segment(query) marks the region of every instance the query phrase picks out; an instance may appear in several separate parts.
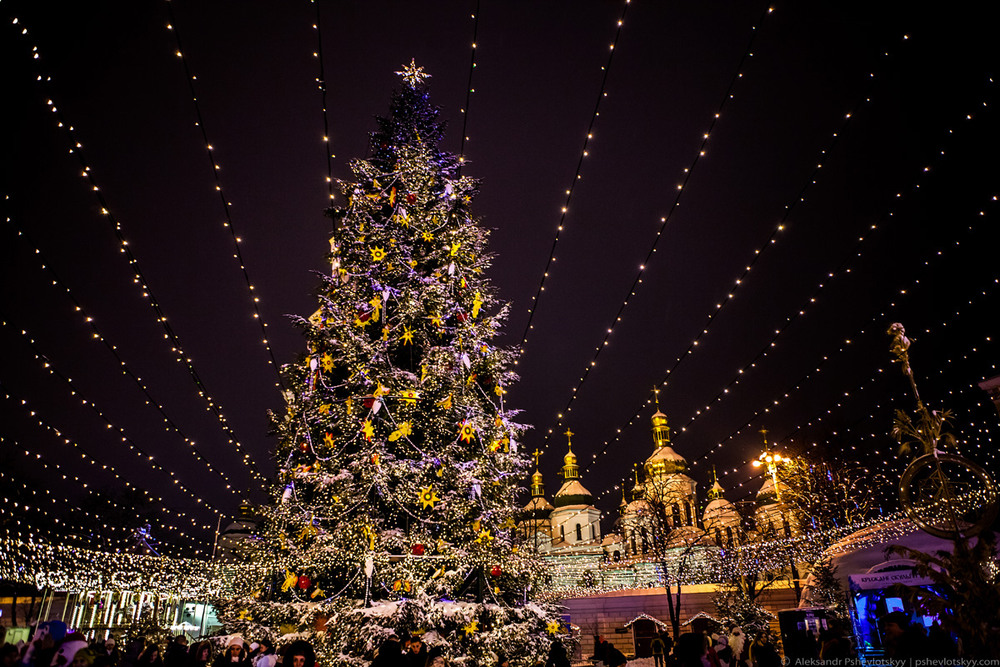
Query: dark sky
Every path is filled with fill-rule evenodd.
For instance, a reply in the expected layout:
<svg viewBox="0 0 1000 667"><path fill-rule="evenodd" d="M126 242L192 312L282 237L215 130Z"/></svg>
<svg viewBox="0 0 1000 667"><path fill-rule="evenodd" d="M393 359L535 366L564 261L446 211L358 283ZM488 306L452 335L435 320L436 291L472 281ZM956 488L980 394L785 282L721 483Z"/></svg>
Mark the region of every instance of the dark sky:
<svg viewBox="0 0 1000 667"><path fill-rule="evenodd" d="M651 451L647 408L630 420L675 365L659 403L675 427L675 447L692 461L702 497L715 463L733 499L746 496L763 426L787 451L801 448L878 465L892 478L903 467L888 436L893 407L910 407L900 375L888 362L886 326L900 319L917 340L912 355L926 401L956 409L964 452L991 467L998 415L974 384L996 371L997 126L995 37L980 2L925 8L918 3L797 3L715 2L636 2L628 9L568 214L519 368L523 380L507 397L536 428L523 445L541 447L618 312L667 214L669 220L634 295L557 433L570 426L582 462L607 449L584 474L585 486L602 495ZM232 243L164 2L3 2L5 224L0 235L2 382L0 462L15 478L45 485L51 476L14 451L29 449L106 489L122 487L37 424L39 417L138 484L215 526L214 518L137 458L81 399L89 401L205 501L228 514L238 498L171 432L39 262L36 248L170 417L242 494L252 481L182 364L176 362L56 117L72 124L97 184L187 356L246 451L271 474L266 410L282 407ZM174 0L172 9L244 258L279 363L291 362L304 346L285 314L309 314L328 243L326 171L313 3ZM493 280L513 306L505 343L521 338L598 97L623 4L617 1L482 1L467 130L467 173L483 180L473 209L493 232ZM365 156L374 116L385 111L401 65L413 58L429 72L432 97L450 123L444 148L459 152L476 2L320 2L334 177L349 177L348 159ZM556 437L542 460L551 494L566 437ZM73 481L52 482L52 495L73 505L83 494ZM21 328L79 394L41 367ZM613 491L597 502L607 512L618 505ZM692 353L684 353L717 311ZM725 100L706 146L701 142Z"/></svg>

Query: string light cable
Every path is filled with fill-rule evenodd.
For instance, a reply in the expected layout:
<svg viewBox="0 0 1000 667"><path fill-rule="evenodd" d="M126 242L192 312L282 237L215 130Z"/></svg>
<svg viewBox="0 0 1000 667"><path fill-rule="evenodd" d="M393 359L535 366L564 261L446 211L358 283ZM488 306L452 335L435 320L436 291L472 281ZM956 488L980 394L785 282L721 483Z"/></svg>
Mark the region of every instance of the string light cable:
<svg viewBox="0 0 1000 667"><path fill-rule="evenodd" d="M53 286L59 287L72 302L75 310L92 333L94 339L100 341L113 356L123 375L131 379L144 395L146 404L154 407L159 413L167 430L175 432L187 444L192 455L210 471L223 479L224 487L239 498L239 493L232 486L228 477L219 471L203 454L192 439L188 437L168 414L163 406L150 392L147 386L136 373L132 371L118 352L118 347L105 337L97 325L95 319L83 306L69 287L60 277L42 252L27 233L8 215L5 220L13 229L19 238L23 238L32 250L31 255L38 260L39 268L51 276ZM48 370L70 383L73 381L53 369L51 359L41 351L26 330L20 329L20 333L34 353L37 360ZM7 322L0 319L0 326L9 326Z"/></svg>
<svg viewBox="0 0 1000 667"><path fill-rule="evenodd" d="M478 44L478 31L481 8L481 0L476 0L476 5L475 10L471 17L473 22L473 36L471 46L470 63L468 77L466 85L466 95L464 107L461 110L463 119L461 144L459 154L459 161L458 174L461 175L461 169L464 165L466 160L465 155L466 144L469 139L467 132L468 120L468 114L471 102L471 96L475 91L473 87L473 75L477 66L476 59Z"/></svg>
<svg viewBox="0 0 1000 667"><path fill-rule="evenodd" d="M36 359L44 370L63 381L67 386L71 396L80 400L82 405L88 406L105 424L107 428L118 432L121 436L123 441L132 449L130 441L126 436L123 428L113 423L92 399L86 397L75 388L79 384L74 384L73 379L55 367L51 360L38 348L36 343L25 329L16 329L22 338L31 349ZM187 449L196 459L205 464L210 471L222 478L226 489L240 502L240 496L232 487L225 476L193 449ZM179 484L175 472L163 469L171 478L175 484ZM1 317L0 318L0 327L15 329ZM132 450L142 459L148 458L134 449Z"/></svg>
<svg viewBox="0 0 1000 667"><path fill-rule="evenodd" d="M174 37L176 44L175 55L181 62L194 108L197 126L200 131L211 167L214 180L214 189L219 195L225 219L223 225L229 232L233 245L233 257L236 259L248 291L253 317L260 329L263 344L268 356L268 362L275 374L276 381L274 386L280 391L284 389L278 363L269 341L267 330L268 324L261 313L260 300L247 270L241 248L242 238L236 231L232 215L231 204L224 193L220 173L221 167L215 156L215 147L209 139L195 85L197 78L192 72L181 39L173 9L172 0L165 0L169 21L166 28Z"/></svg>
<svg viewBox="0 0 1000 667"><path fill-rule="evenodd" d="M7 449L18 453L26 458L32 466L40 465L46 472L52 468L62 481L72 479L91 498L97 503L102 503L106 504L123 515L135 514L137 521L145 521L136 514L134 507L126 507L117 502L110 495L102 494L95 490L93 486L68 470L55 461L46 461L39 452L33 453L16 440L11 439L0 436L0 444L9 445ZM118 531L124 533L124 537L131 537L134 533L126 527L113 524L105 523L103 518L85 512L86 515L93 519L101 522L101 530ZM70 510L85 511L69 502Z"/></svg>
<svg viewBox="0 0 1000 667"><path fill-rule="evenodd" d="M320 94L321 100L323 131L322 141L324 149L327 171L325 178L327 187L328 199L332 202L335 197L335 191L333 181L333 174L332 159L336 157L331 151L327 103L327 88L324 63L322 28L321 3L316 0L309 0L315 7L315 22L312 26L317 35L317 45L313 55L318 65L318 75L316 82Z"/></svg>
<svg viewBox="0 0 1000 667"><path fill-rule="evenodd" d="M752 25L747 45L730 80L719 104L711 118L707 130L702 134L698 148L689 166L684 168L681 183L676 186L676 193L670 207L660 219L660 223L652 242L623 301L606 329L601 342L597 345L590 361L586 364L576 385L570 392L570 397L562 412L558 413L555 426L549 428L541 446L542 452L546 451L553 433L563 425L564 414L569 414L581 388L594 367L602 351L608 346L610 338L643 281L645 272L657 250L657 246L667 228L673 214L679 206L682 194L685 192L694 171L699 162L706 154L708 141L718 122L726 105L734 98L736 85L743 77L743 70L749 58L753 57L753 48L758 32L758 27L775 9L769 5Z"/></svg>
<svg viewBox="0 0 1000 667"><path fill-rule="evenodd" d="M601 103L607 96L607 82L615 51L621 35L625 17L631 0L625 0L618 20L605 65L601 67L603 74L600 88L584 139L583 144L572 181L565 191L565 197L554 237L538 287L528 310L529 316L518 347L522 355L530 331L533 327L532 322L552 264L556 260L555 251L565 225L566 219L573 193L577 184L582 178L583 159L589 155L589 144L593 137L593 130L600 112Z"/></svg>
<svg viewBox="0 0 1000 667"><path fill-rule="evenodd" d="M188 520L192 527L212 532L215 528L206 524L199 524L197 520L182 510L168 508L163 498L152 494L147 489L138 487L121 474L113 464L102 462L85 449L74 439L67 437L64 433L41 418L36 411L29 407L27 400L12 396L5 387L2 393L3 397L9 401L19 404L39 426L53 434L60 442L77 450L80 454L81 459L92 466L106 471L132 491L140 493L148 502L160 504L160 511L166 515L182 517ZM176 530L181 537L191 538L191 536L170 524L164 523L164 527ZM149 464L152 468L158 465L149 457ZM202 507L218 514L217 512L201 502Z"/></svg>
<svg viewBox="0 0 1000 667"><path fill-rule="evenodd" d="M155 320L164 332L176 361L184 366L195 385L197 393L206 403L227 436L228 442L242 457L242 461L251 474L265 485L269 483L254 467L256 463L245 450L223 414L221 407L208 390L197 371L192 360L185 351L178 336L169 323L159 301L155 296L124 233L121 223L114 215L98 184L92 168L85 156L82 143L76 140L76 128L68 124L51 97L46 100L46 105L54 117L57 127L64 130L69 138L71 147L68 151L76 156L82 168L81 176L87 180L101 208L100 213L107 220L134 277L134 283L139 286L142 296L153 311ZM36 80L40 86L51 85L51 77L38 74ZM40 54L37 46L32 46L32 53L35 60L40 60ZM27 28L22 26L20 35L26 38L29 33ZM16 26L22 25L16 16L11 23Z"/></svg>
<svg viewBox="0 0 1000 667"><path fill-rule="evenodd" d="M701 410L697 411L695 415L681 430L685 430L699 416L708 410L710 406L730 393L730 389L740 382L746 372L753 368L777 346L777 339L799 318L804 316L809 308L817 302L819 294L838 278L853 272L848 264L862 256L864 244L874 236L874 232L882 229L883 225L871 224L867 234L862 234L836 269L824 275L802 305L786 318L784 323L751 361L738 370L733 379ZM603 448L593 455L585 470L589 470L599 457L608 451L612 444L619 441L624 430L633 424L649 406L653 400L655 392L651 392L622 427L617 429L614 437L604 442ZM671 375L685 358L693 355L698 346L699 338L708 330L706 326L668 370L657 387L667 387ZM782 223L770 233L767 241L755 250L755 259L767 248L775 244L777 233L784 229L785 217ZM895 208L904 199L904 193L898 192L893 199L893 205L882 218L886 221L895 217ZM918 171L917 181L910 192L919 192L921 179L933 172L930 166L924 166ZM735 287L726 300L718 303L712 317L735 295ZM947 153L941 150L933 157L941 161ZM962 117L969 122L976 117L972 114L966 114ZM743 281L745 273L735 281L737 288ZM834 142L843 129L841 127L834 135ZM954 130L948 129L947 136L954 135ZM853 112L844 119L845 123L853 116ZM752 261L745 271L753 267ZM787 210L794 206L794 202L785 209ZM867 102L871 99L866 97L863 101ZM796 201L803 201L801 195ZM825 155L830 149L822 151Z"/></svg>
<svg viewBox="0 0 1000 667"><path fill-rule="evenodd" d="M756 412L739 428L693 461L691 465L696 465L702 460L715 453L727 442L731 441L760 417L778 406L811 377L819 373L829 360L851 348L855 343L873 332L881 335L887 316L885 312L878 312L862 325L860 330L843 338L839 348L835 351L822 356L818 364L804 375L790 388ZM750 362L742 367L730 382L703 408L696 411L680 430L684 432L700 417L706 414L715 404L730 394L730 390L741 382L746 372L750 370L776 346L776 340L788 327L793 320L804 315L808 307L815 303L824 286L822 282L797 312L787 318L784 326L776 331L772 337ZM895 292L904 298L922 284L919 275L912 280L912 284L899 289ZM828 274L830 279L850 273L850 268L845 268L846 259L835 272ZM942 258L944 250L936 250L932 257L921 264L922 268L929 269L933 260ZM861 237L855 248L856 254L847 258L861 257L860 246L865 237ZM959 246L962 241L955 241L954 246ZM984 215L985 211L980 210L980 215ZM898 304L892 303L892 308Z"/></svg>

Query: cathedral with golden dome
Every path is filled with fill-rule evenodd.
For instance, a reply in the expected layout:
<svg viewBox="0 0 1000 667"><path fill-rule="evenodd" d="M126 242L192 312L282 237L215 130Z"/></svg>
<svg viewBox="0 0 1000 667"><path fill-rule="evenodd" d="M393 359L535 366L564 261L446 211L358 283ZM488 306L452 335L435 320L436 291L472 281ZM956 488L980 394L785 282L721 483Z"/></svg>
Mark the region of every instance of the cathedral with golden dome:
<svg viewBox="0 0 1000 667"><path fill-rule="evenodd" d="M531 478L531 498L522 509L519 527L528 544L545 555L553 569L556 585L575 586L585 570L601 570L600 576L606 583L623 578L616 568L631 568L632 573L624 578L655 578L655 567L642 568L642 561L653 562L671 552L700 546L728 547L759 534L790 534L797 531L798 524L783 501L776 477L768 476L757 495L752 512L743 513L728 499L713 470L711 488L704 494L704 505L699 498L697 481L691 477L688 460L674 449L668 418L658 407L650 419L652 450L644 460L635 464L634 486L622 495L616 518L608 517L611 530L602 535L602 512L595 506L593 494L584 486L577 457L573 450L573 431L566 431L567 449L560 472L562 483L550 501L546 496L544 478L538 467L539 452L535 451L535 470ZM596 575L592 573L583 578L593 580Z"/></svg>

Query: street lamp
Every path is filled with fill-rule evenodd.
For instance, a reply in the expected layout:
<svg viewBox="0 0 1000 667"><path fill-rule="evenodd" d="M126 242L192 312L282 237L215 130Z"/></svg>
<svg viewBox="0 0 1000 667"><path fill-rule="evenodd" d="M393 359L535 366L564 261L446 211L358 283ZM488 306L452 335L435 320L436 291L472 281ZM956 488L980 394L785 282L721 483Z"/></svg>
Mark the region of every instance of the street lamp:
<svg viewBox="0 0 1000 667"><path fill-rule="evenodd" d="M784 461L788 461L788 457L782 457L778 452L772 452L767 450L767 441L766 439L767 429L761 429L760 432L763 436L763 442L765 447L765 451L756 460L752 461L752 466L756 468L762 466L766 466L769 474L771 475L777 500L780 501L780 488L778 483L777 472L778 464Z"/></svg>

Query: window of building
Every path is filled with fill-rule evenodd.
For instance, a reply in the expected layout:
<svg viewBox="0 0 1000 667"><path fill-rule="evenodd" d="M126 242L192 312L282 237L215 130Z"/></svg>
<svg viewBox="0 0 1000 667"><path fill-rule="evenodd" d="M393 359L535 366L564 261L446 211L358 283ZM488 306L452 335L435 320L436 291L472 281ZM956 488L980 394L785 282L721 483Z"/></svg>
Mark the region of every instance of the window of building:
<svg viewBox="0 0 1000 667"><path fill-rule="evenodd" d="M581 524L577 523L575 526L576 537L576 541L578 542L582 541L582 531Z"/></svg>

